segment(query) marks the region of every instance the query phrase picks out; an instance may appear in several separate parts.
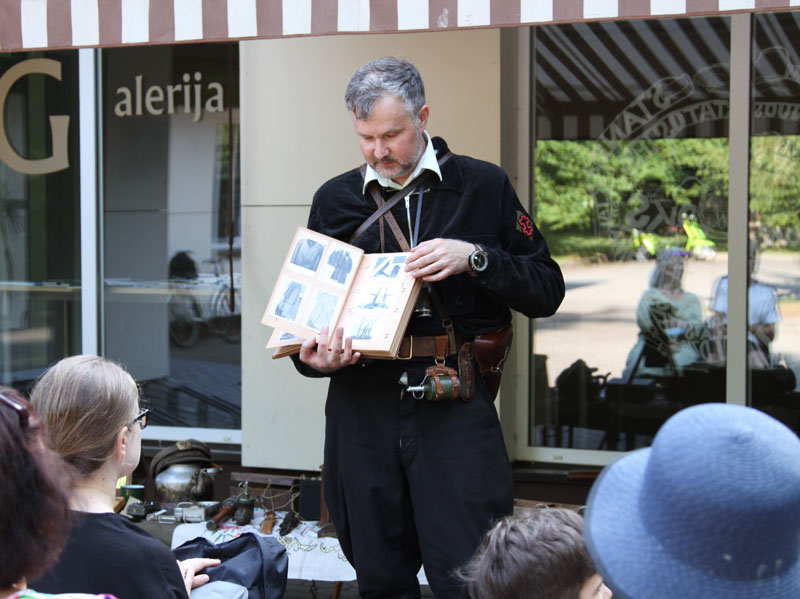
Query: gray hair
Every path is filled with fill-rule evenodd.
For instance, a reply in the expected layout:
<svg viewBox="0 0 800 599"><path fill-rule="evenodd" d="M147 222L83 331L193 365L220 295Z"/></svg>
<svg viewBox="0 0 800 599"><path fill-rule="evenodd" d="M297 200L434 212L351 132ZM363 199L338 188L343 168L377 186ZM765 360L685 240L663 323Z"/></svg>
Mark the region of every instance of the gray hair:
<svg viewBox="0 0 800 599"><path fill-rule="evenodd" d="M386 95L396 96L404 102L407 112L416 122L420 109L426 104L424 84L417 68L409 61L392 57L386 57L374 60L359 68L349 81L345 95L346 108L359 120L369 119L375 102Z"/></svg>

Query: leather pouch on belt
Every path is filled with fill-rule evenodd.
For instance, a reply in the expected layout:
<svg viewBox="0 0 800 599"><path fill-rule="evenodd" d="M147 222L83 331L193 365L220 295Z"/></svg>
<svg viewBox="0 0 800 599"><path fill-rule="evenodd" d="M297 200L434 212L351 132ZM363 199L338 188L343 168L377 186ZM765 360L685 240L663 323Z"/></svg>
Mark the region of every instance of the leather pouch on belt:
<svg viewBox="0 0 800 599"><path fill-rule="evenodd" d="M460 384L460 392L459 396L462 401L467 402L472 399L474 392L474 364L473 345L470 341L460 347L458 354L458 368Z"/></svg>
<svg viewBox="0 0 800 599"><path fill-rule="evenodd" d="M460 382L456 370L441 364L437 364L426 369L425 374L433 383L436 394L426 398L430 401L439 401L443 399L454 399L459 396Z"/></svg>
<svg viewBox="0 0 800 599"><path fill-rule="evenodd" d="M486 384L492 399L496 397L500 384L504 364L508 355L513 337L513 329L511 323L504 328L477 336L474 341L474 353L482 377Z"/></svg>

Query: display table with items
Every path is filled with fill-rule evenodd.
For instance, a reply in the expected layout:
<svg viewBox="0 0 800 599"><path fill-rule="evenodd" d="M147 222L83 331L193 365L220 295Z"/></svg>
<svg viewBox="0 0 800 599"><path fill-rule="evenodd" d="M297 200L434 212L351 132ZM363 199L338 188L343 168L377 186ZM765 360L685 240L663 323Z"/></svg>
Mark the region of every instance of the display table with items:
<svg viewBox="0 0 800 599"><path fill-rule="evenodd" d="M288 578L321 581L350 581L356 578L355 571L347 561L336 538L318 536L322 528L317 521L301 521L290 531L283 536L279 530L289 512L276 512L276 519L271 532L267 535L261 529L265 516L265 510L255 507L253 518L249 524L242 526L236 525L233 520L222 521L214 530L210 530L207 522L185 523L176 526L172 538L172 549L198 537L204 538L215 544L219 544L234 539L247 532L273 537L286 548L288 559ZM422 568L418 576L421 585L428 584Z"/></svg>
<svg viewBox="0 0 800 599"><path fill-rule="evenodd" d="M204 556L225 559L222 554L212 556L208 551L228 551L223 546L237 540L252 544L253 537L260 539L255 545L262 545L271 537L267 545L282 546L288 559L287 578L292 579L337 582L356 580L356 574L343 553L324 504L321 477L288 476L277 473L231 472L230 477L231 487L227 498L221 501L213 501L213 478L221 470L213 460L210 447L198 440L188 439L160 450L151 460L148 477L155 482L155 501L145 502L129 497L121 511L166 543L178 554L192 544ZM424 585L428 583L421 569L418 580Z"/></svg>

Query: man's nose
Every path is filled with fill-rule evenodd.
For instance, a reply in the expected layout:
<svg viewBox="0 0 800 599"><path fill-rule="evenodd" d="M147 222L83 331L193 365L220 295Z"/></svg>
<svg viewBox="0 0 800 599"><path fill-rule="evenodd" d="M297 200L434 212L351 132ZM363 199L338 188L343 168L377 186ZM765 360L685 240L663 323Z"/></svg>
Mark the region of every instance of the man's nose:
<svg viewBox="0 0 800 599"><path fill-rule="evenodd" d="M375 156L378 158L383 158L390 154L388 145L381 141L377 141L375 145Z"/></svg>

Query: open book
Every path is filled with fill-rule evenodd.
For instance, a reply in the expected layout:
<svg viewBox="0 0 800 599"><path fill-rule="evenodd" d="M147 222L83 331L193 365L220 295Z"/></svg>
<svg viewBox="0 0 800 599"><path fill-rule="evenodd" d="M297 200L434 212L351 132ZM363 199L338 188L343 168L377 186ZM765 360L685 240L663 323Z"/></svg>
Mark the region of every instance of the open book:
<svg viewBox="0 0 800 599"><path fill-rule="evenodd" d="M275 349L274 358L297 353L304 339L317 335L324 325L329 324L331 335L337 326L344 327L344 336L353 338L353 350L370 357L395 358L423 282L403 270L407 253L366 254L361 249L300 226L294 237L261 321L275 329L266 347Z"/></svg>

